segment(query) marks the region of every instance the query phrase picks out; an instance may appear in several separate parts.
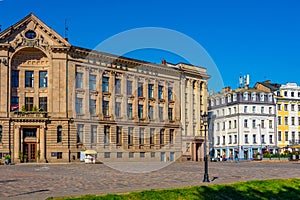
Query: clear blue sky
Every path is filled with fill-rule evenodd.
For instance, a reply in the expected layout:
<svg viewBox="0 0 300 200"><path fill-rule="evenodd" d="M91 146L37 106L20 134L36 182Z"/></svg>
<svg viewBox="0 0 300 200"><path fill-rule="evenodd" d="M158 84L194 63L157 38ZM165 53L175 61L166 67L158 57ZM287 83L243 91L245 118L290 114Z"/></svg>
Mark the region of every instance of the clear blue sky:
<svg viewBox="0 0 300 200"><path fill-rule="evenodd" d="M178 31L194 39L205 48L219 69L225 85L226 86L238 87L238 76L250 73L250 81L252 86L256 81L270 80L277 83L296 82L300 85L300 1L294 0L285 1L279 0L224 0L204 1L200 0L184 1L172 1L154 0L150 1L132 0L112 0L108 1L100 0L71 1L57 0L46 1L12 0L0 0L0 22L3 30L32 12L44 22L64 37L65 18L67 21L69 29L68 35L70 43L74 45L92 49L102 41L120 32L135 28L146 27L161 27ZM145 60L158 63L163 58L171 62L179 62L183 60L179 57L162 51L138 53L130 54L138 59Z"/></svg>

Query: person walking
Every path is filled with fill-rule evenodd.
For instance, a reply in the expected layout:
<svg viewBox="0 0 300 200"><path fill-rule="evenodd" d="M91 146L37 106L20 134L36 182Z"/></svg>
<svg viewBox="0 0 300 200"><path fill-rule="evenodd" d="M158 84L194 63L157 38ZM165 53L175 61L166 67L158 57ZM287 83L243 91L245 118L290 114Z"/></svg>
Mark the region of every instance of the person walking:
<svg viewBox="0 0 300 200"><path fill-rule="evenodd" d="M235 162L238 163L238 153L236 153L235 156Z"/></svg>

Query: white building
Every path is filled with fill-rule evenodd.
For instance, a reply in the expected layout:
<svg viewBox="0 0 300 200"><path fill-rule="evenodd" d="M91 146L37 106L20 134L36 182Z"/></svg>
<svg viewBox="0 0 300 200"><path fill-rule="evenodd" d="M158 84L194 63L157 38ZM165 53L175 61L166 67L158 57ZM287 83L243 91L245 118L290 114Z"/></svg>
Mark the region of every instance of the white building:
<svg viewBox="0 0 300 200"><path fill-rule="evenodd" d="M212 117L210 132L209 132L211 141L210 144L211 152L211 156L216 157L218 155L222 156L225 154L227 158L232 156L234 158L237 153L239 158L243 160L252 159L257 152L260 152L266 149L275 150L276 146L276 114L274 97L273 93L267 93L256 89L240 88L232 91L229 87L223 89L222 93L212 94L209 98L208 109Z"/></svg>

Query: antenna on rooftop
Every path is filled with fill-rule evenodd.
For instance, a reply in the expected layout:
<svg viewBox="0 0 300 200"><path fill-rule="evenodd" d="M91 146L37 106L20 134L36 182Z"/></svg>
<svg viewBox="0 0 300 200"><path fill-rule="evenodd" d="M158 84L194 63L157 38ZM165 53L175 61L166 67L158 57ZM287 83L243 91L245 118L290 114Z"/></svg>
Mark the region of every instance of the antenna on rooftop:
<svg viewBox="0 0 300 200"><path fill-rule="evenodd" d="M239 87L242 88L243 86L243 77L241 75L239 78Z"/></svg>
<svg viewBox="0 0 300 200"><path fill-rule="evenodd" d="M65 19L65 39L68 40L68 29L69 31L67 24L67 19Z"/></svg>

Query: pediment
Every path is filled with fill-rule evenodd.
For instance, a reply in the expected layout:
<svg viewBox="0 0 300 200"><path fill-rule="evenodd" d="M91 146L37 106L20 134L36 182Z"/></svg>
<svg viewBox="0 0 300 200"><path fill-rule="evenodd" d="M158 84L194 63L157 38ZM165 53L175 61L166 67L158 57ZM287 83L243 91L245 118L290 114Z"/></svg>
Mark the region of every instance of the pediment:
<svg viewBox="0 0 300 200"><path fill-rule="evenodd" d="M30 14L12 26L0 33L0 45L9 45L15 50L21 47L38 47L42 49L47 50L54 47L57 48L69 47L71 46L69 42L35 16L34 14Z"/></svg>

